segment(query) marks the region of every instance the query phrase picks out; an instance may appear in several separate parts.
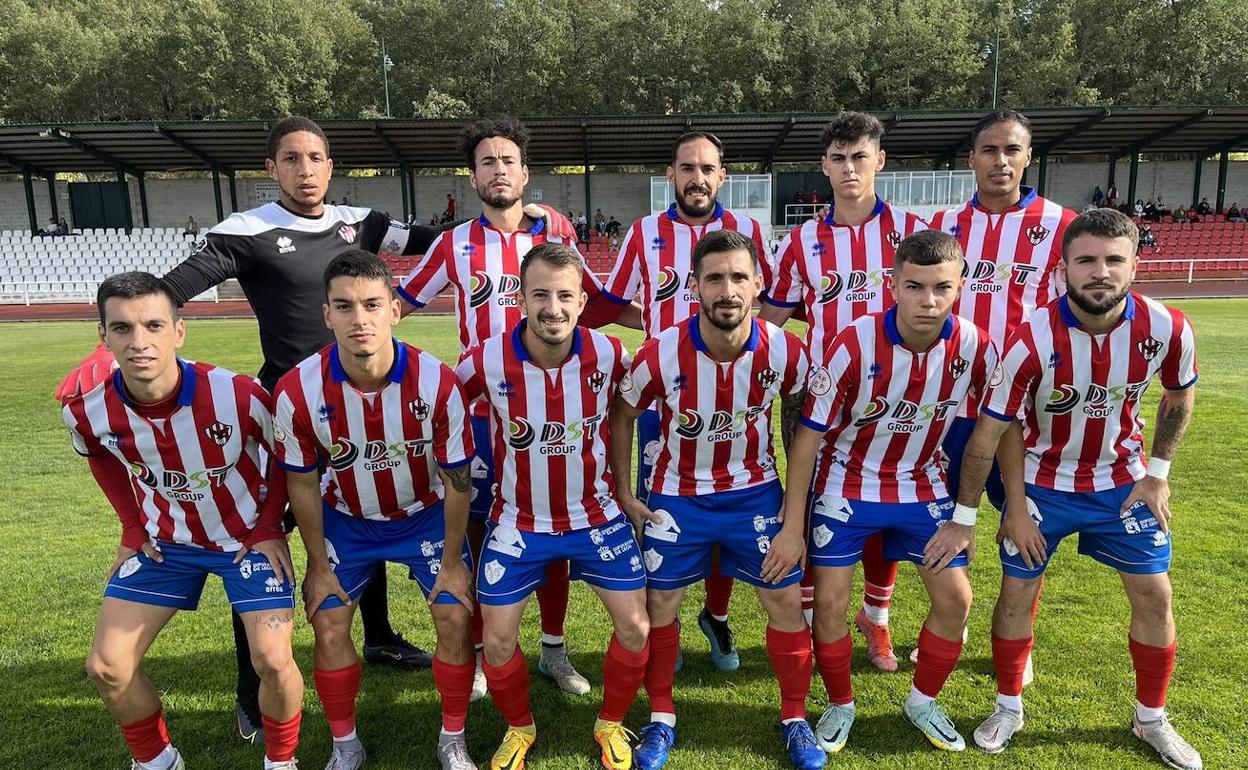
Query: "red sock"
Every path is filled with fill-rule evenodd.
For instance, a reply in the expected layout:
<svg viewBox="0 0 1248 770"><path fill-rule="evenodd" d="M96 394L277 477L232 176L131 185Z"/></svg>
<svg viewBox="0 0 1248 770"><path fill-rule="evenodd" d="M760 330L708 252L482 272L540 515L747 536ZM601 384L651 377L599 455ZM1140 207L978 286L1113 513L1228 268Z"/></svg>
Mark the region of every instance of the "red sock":
<svg viewBox="0 0 1248 770"><path fill-rule="evenodd" d="M460 732L464 730L471 694L472 685L476 667L474 659L462 664L453 664L445 662L435 657L432 668L433 677L440 696L442 712L442 729L451 733Z"/></svg>
<svg viewBox="0 0 1248 770"><path fill-rule="evenodd" d="M134 758L140 762L147 762L154 759L171 743L163 715L163 710L159 709L150 716L127 725L120 726L124 739L129 747Z"/></svg>
<svg viewBox="0 0 1248 770"><path fill-rule="evenodd" d="M864 603L881 608L889 608L898 570L898 563L885 560L883 554L883 533L876 533L866 540L861 560L863 567L865 583L864 590Z"/></svg>
<svg viewBox="0 0 1248 770"><path fill-rule="evenodd" d="M649 636L649 656L644 677L644 681L652 712L675 714L674 703L672 695L675 665L679 655L680 627L678 622L673 622L663 627L652 627Z"/></svg>
<svg viewBox="0 0 1248 770"><path fill-rule="evenodd" d="M603 703L598 718L609 721L622 722L638 691L646 674L650 649L649 642L641 651L632 651L623 647L613 634L603 662Z"/></svg>
<svg viewBox="0 0 1248 770"><path fill-rule="evenodd" d="M470 624L473 642L475 650L480 650L483 645L483 622L480 607L477 607L472 614Z"/></svg>
<svg viewBox="0 0 1248 770"><path fill-rule="evenodd" d="M806 714L805 703L810 687L813 663L811 633L809 628L793 632L783 632L768 626L766 630L766 645L773 670L777 678L781 696L781 720L805 718Z"/></svg>
<svg viewBox="0 0 1248 770"><path fill-rule="evenodd" d="M542 634L562 638L569 599L570 582L569 575L569 564L566 559L549 562L546 569L546 579L544 585L536 591L540 611Z"/></svg>
<svg viewBox="0 0 1248 770"><path fill-rule="evenodd" d="M830 643L815 642L814 651L820 673L831 704L845 705L854 701L852 686L851 669L853 646L851 635L847 633L841 639Z"/></svg>
<svg viewBox="0 0 1248 770"><path fill-rule="evenodd" d="M501 666L495 667L485 660L483 666L489 692L497 708L511 727L523 727L534 724L529 698L529 673L523 653L518 646L511 658Z"/></svg>
<svg viewBox="0 0 1248 770"><path fill-rule="evenodd" d="M1034 636L1015 639L1004 639L992 634L992 655L998 682L998 693L1010 696L1020 696L1023 689L1023 676L1027 660L1034 643Z"/></svg>
<svg viewBox="0 0 1248 770"><path fill-rule="evenodd" d="M1166 647L1157 647L1144 644L1129 637L1129 646L1136 677L1136 697L1138 702L1148 708L1164 708L1168 686L1175 664L1177 640Z"/></svg>
<svg viewBox="0 0 1248 770"><path fill-rule="evenodd" d="M706 578L705 583L706 596L705 601L705 606L709 614L713 616L724 617L728 615L730 601L735 579L722 573L718 563L714 563L712 567L711 575Z"/></svg>
<svg viewBox="0 0 1248 770"><path fill-rule="evenodd" d="M924 625L921 631L918 644L919 656L913 681L914 687L926 696L936 698L956 665L963 645L960 634L956 640L948 640L940 637L933 633Z"/></svg>
<svg viewBox="0 0 1248 770"><path fill-rule="evenodd" d="M265 746L265 757L273 763L287 761L293 758L298 745L302 714L298 712L291 718L285 721L277 721L262 713L261 719L264 732Z"/></svg>
<svg viewBox="0 0 1248 770"><path fill-rule="evenodd" d="M330 671L313 668L313 677L332 735L339 738L349 735L355 728L355 710L356 698L360 685L362 670L361 663L357 660L353 665L344 668Z"/></svg>

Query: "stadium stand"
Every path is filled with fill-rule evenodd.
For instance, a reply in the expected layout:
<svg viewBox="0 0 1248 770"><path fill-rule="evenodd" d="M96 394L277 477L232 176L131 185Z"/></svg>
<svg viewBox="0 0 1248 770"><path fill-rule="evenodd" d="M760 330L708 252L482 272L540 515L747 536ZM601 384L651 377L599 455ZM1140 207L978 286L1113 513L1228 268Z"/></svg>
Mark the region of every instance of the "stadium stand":
<svg viewBox="0 0 1248 770"><path fill-rule="evenodd" d="M1145 222L1137 219L1137 224L1149 227L1156 241L1155 245L1144 245L1141 251L1140 278L1144 280L1165 280L1174 279L1192 281L1205 280L1245 279L1248 275L1248 223L1228 223L1223 215L1210 215L1198 223L1175 223L1171 217L1162 222Z"/></svg>

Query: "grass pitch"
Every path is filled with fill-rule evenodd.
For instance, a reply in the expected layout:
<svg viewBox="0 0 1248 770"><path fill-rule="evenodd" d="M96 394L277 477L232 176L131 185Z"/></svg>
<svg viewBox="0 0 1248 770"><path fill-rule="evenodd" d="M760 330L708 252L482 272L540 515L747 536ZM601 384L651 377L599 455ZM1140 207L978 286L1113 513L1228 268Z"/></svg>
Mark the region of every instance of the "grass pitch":
<svg viewBox="0 0 1248 770"><path fill-rule="evenodd" d="M95 331L90 323L33 323L1 325L0 473L5 494L0 505L0 558L7 584L0 594L0 768L128 768L128 752L83 671L107 567L114 555L119 526L80 458L71 451L52 393L58 379L90 349ZM1160 768L1151 750L1128 734L1134 691L1126 642L1128 605L1113 572L1078 555L1067 542L1050 567L1037 628L1036 682L1025 692L1028 724L1005 755L944 755L932 750L899 713L913 667L903 658L914 644L927 604L913 567L903 565L893 607L894 639L903 662L898 674L879 674L866 664L861 638L856 638L855 683L859 717L850 744L827 765L848 768ZM1175 559L1172 572L1180 646L1169 704L1177 724L1212 768L1248 768L1248 729L1244 722L1246 638L1243 634L1248 517L1242 515L1248 453L1248 352L1242 336L1248 300L1197 300L1175 303L1192 317L1197 332L1200 369L1196 414L1173 470ZM683 613L685 669L675 679L680 738L669 768L789 768L776 725L778 696L764 649L765 618L750 587L738 583L732 610L743 666L731 676L715 672L696 622L702 589L691 588ZM260 767L261 750L239 743L233 725L234 658L225 596L211 580L198 612L178 614L148 654L147 670L161 691L173 739L192 769ZM574 583L567 633L574 661L596 686L587 697L566 696L533 670L532 698L540 739L529 757L532 770L595 768L597 750L590 733L601 695L601 658L610 634L605 614L587 588ZM366 667L357 715L373 769L434 768L439 701L430 674ZM941 699L967 738L994 700L988 625L1000 575L991 525L980 526L969 643ZM260 359L254 321L189 321L186 355L243 372L256 372ZM300 757L307 768L320 768L328 757L330 737L311 685L311 629L298 619L295 637L296 657L308 683ZM427 648L432 644L431 624L417 588L394 566L390 573L391 615L395 627ZM419 316L403 321L399 336L450 362L458 351L452 318ZM488 699L471 706L468 744L483 767L503 733L504 723ZM533 661L540 638L534 602L521 641ZM627 721L636 730L649 711L643 690ZM822 711L823 686L816 677L809 702L813 721ZM1151 422L1160 387L1153 385L1145 412ZM617 330L631 350L641 341L636 332ZM298 564L303 549L291 543Z"/></svg>

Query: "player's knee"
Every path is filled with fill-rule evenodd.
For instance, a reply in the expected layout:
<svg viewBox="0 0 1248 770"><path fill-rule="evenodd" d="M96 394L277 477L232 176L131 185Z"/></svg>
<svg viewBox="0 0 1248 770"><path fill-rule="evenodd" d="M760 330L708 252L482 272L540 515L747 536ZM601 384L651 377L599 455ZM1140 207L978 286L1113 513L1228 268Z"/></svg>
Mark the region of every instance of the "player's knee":
<svg viewBox="0 0 1248 770"><path fill-rule="evenodd" d="M328 651L352 646L349 621L345 623L330 613L319 611L313 615L311 623L314 631L315 647Z"/></svg>
<svg viewBox="0 0 1248 770"><path fill-rule="evenodd" d="M968 584L940 592L932 597L932 609L946 620L964 623L968 619L973 597L970 585Z"/></svg>
<svg viewBox="0 0 1248 770"><path fill-rule="evenodd" d="M516 651L518 640L517 632L492 629L487 625L483 633L483 644L486 657L494 665L501 665L507 662Z"/></svg>
<svg viewBox="0 0 1248 770"><path fill-rule="evenodd" d="M124 687L132 680L136 667L132 665L107 658L98 651L92 651L85 663L85 669L88 676L100 689L118 689Z"/></svg>
<svg viewBox="0 0 1248 770"><path fill-rule="evenodd" d="M282 674L293 664L293 657L289 645L277 644L271 644L261 648L253 646L251 650L251 662L257 674L261 680L270 680Z"/></svg>
<svg viewBox="0 0 1248 770"><path fill-rule="evenodd" d="M1007 618L1012 618L1024 615L1030 616L1037 592L1040 590L1040 578L1025 580L1006 576L1002 583L996 606L995 614Z"/></svg>
<svg viewBox="0 0 1248 770"><path fill-rule="evenodd" d="M620 620L622 621L616 624L614 631L616 639L623 647L633 650L641 650L645 645L649 636L650 622L645 613L640 611Z"/></svg>
<svg viewBox="0 0 1248 770"><path fill-rule="evenodd" d="M434 618L436 630L440 640L444 639L449 643L455 643L469 637L471 630L471 613L461 605L435 605Z"/></svg>
<svg viewBox="0 0 1248 770"><path fill-rule="evenodd" d="M1172 586L1164 574L1160 576L1151 576L1145 579L1131 580L1128 584L1128 596L1134 615L1163 620L1171 613L1172 594Z"/></svg>

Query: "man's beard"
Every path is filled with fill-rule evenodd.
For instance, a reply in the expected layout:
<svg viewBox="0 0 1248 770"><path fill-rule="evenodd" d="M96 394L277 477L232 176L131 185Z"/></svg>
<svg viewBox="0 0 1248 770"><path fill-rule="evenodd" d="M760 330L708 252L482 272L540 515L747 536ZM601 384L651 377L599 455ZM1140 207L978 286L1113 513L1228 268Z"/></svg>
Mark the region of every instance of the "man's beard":
<svg viewBox="0 0 1248 770"><path fill-rule="evenodd" d="M748 307L743 304L739 306L726 306L722 305L708 306L701 306L702 313L713 326L724 331L733 331L742 325L748 315ZM728 320L724 320L722 316L718 316L717 311L730 310L736 311Z"/></svg>
<svg viewBox="0 0 1248 770"><path fill-rule="evenodd" d="M539 316L534 323L529 324L530 330L544 343L553 347L560 345L570 337L574 326L567 322L571 320L565 314L557 319L563 321L567 324L564 328L568 331L561 336L556 336L542 325L543 319L556 320L550 316Z"/></svg>
<svg viewBox="0 0 1248 770"><path fill-rule="evenodd" d="M1129 284L1120 291L1112 293L1098 302L1088 295L1084 294L1073 286L1067 286L1067 294L1071 301L1082 310L1090 315L1101 316L1106 314L1123 301L1130 289Z"/></svg>
<svg viewBox="0 0 1248 770"><path fill-rule="evenodd" d="M478 186L477 191L480 200L485 204L495 208L502 209L508 208L521 199L522 191L517 192L515 188L511 187L500 190L491 189L492 183Z"/></svg>
<svg viewBox="0 0 1248 770"><path fill-rule="evenodd" d="M714 210L717 202L717 194L706 188L691 186L677 196L678 210L687 216L696 218L708 215ZM686 197L690 195L691 189L695 192L700 191L706 193L707 201L704 205L695 205L688 202Z"/></svg>

